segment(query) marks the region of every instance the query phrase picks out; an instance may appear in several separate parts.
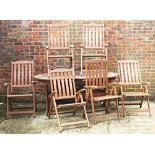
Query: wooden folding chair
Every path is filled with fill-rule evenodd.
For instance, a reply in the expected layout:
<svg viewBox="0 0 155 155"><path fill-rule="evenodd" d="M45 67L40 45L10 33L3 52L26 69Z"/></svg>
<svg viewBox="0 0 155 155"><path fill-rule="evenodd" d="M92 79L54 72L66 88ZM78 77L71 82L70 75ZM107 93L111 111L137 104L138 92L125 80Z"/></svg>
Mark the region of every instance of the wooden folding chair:
<svg viewBox="0 0 155 155"><path fill-rule="evenodd" d="M3 84L7 87L7 96L6 94L7 102L7 109L6 114L7 118L12 115L27 114L33 114L35 118L36 104L35 86L35 82L31 80L33 80L34 65L33 61L12 61L11 64L11 84L7 83ZM33 103L32 106L15 106L15 103L13 106L13 99L15 99L16 98L31 98L33 99ZM26 104L28 104L27 102Z"/></svg>
<svg viewBox="0 0 155 155"><path fill-rule="evenodd" d="M84 67L84 62L85 60L94 59L106 59L107 61L107 44L106 46L105 41L104 32L105 34L104 28L104 24L84 24L83 27L83 42L81 46L81 76L84 75L85 70Z"/></svg>
<svg viewBox="0 0 155 155"><path fill-rule="evenodd" d="M120 81L119 83L121 88L122 102L122 108L123 116L125 116L125 111L133 112L138 111L145 112L149 112L150 117L151 115L150 106L149 102L149 98L150 94L149 95L148 86L151 84L148 82L143 82L141 79L141 75L140 70L139 61L135 60L120 60L119 62L118 60L118 64L119 80ZM131 105L140 105L140 108L142 107L142 105L144 97L147 99L148 108L146 109L126 109L125 110L124 103L125 105L124 101L125 97L131 98L134 97L140 97L141 99L140 103L126 103L126 104Z"/></svg>
<svg viewBox="0 0 155 155"><path fill-rule="evenodd" d="M47 61L48 71L49 69L62 68L72 68L74 72L74 54L73 56L74 50L74 46L70 44L69 29L69 25L67 24L53 24L49 26L48 31L48 46L46 47L47 49ZM62 60L64 61L61 61Z"/></svg>
<svg viewBox="0 0 155 155"><path fill-rule="evenodd" d="M70 125L73 125L87 123L88 127L90 127L89 122L86 111L86 102L83 101L83 99L82 94L81 96L82 91L86 91L83 89L77 92L76 91L74 78L73 71L72 69L55 69L53 70L49 70L51 89L51 101L49 113L49 118L53 110L54 111L55 111L60 132L62 131L62 127ZM58 111L65 109L69 110L73 109L73 114L75 115L76 109L81 107L83 107L84 112L85 116L85 120L79 121L75 121L64 123L60 123L60 119L59 115L61 112L59 113ZM71 100L72 104L71 102L67 100ZM75 101L72 101L73 100ZM61 103L58 103L59 102Z"/></svg>
<svg viewBox="0 0 155 155"><path fill-rule="evenodd" d="M93 117L94 119L94 123L96 123L96 115L94 103L96 102L100 102L104 101L106 102L106 106L105 110L108 111L110 106L110 100L115 99L116 103L116 109L118 120L120 119L119 112L118 104L118 100L120 96L118 94L117 96L116 84L111 84L111 89L109 94L108 85L108 64L107 60L100 59L102 60L86 60L85 65L85 72L86 77L85 86L87 91L86 95L86 99L87 105L89 100L91 101ZM99 94L95 95L95 92L96 90L100 90L102 92Z"/></svg>

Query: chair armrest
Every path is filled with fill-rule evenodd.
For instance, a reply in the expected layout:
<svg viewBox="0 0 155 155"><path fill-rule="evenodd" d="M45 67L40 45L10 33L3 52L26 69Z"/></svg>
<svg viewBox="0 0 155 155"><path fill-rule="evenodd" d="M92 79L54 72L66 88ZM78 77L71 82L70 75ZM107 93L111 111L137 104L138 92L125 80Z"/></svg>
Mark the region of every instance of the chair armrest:
<svg viewBox="0 0 155 155"><path fill-rule="evenodd" d="M84 102L83 99L83 97L81 93L86 91L86 89L83 89L79 90L76 94L77 101L80 99L82 103Z"/></svg>
<svg viewBox="0 0 155 155"><path fill-rule="evenodd" d="M11 85L8 83L4 83L4 87L7 87Z"/></svg>
<svg viewBox="0 0 155 155"><path fill-rule="evenodd" d="M146 85L150 85L150 82L142 81L142 84Z"/></svg>
<svg viewBox="0 0 155 155"><path fill-rule="evenodd" d="M53 91L51 94L51 96L55 96L55 95L57 92L58 91Z"/></svg>
<svg viewBox="0 0 155 155"><path fill-rule="evenodd" d="M114 82L112 83L108 83L108 87L116 86L120 86L120 83Z"/></svg>
<svg viewBox="0 0 155 155"><path fill-rule="evenodd" d="M80 90L77 92L76 93L77 96L79 94L86 91L86 89L82 89Z"/></svg>
<svg viewBox="0 0 155 155"><path fill-rule="evenodd" d="M103 89L107 87L104 86L84 86L85 89Z"/></svg>
<svg viewBox="0 0 155 155"><path fill-rule="evenodd" d="M80 45L81 48L84 48L84 45Z"/></svg>
<svg viewBox="0 0 155 155"><path fill-rule="evenodd" d="M68 46L71 48L74 48L75 46L73 44Z"/></svg>
<svg viewBox="0 0 155 155"><path fill-rule="evenodd" d="M4 87L6 87L6 95L10 95L11 93L11 84L9 83L4 83Z"/></svg>
<svg viewBox="0 0 155 155"><path fill-rule="evenodd" d="M32 81L32 84L36 84L38 82L36 81Z"/></svg>

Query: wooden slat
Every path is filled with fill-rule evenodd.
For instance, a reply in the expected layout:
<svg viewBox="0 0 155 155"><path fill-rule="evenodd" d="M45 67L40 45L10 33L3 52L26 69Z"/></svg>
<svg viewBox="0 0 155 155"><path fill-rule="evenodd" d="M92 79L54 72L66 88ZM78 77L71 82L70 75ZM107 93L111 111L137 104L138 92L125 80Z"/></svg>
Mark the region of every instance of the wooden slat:
<svg viewBox="0 0 155 155"><path fill-rule="evenodd" d="M19 86L23 87L24 85L24 87L28 86L26 87L32 86L32 83L31 83L33 75L33 61L14 61L16 62L12 62L12 70L11 77L12 77L11 81L12 87L21 87Z"/></svg>
<svg viewBox="0 0 155 155"><path fill-rule="evenodd" d="M66 72L64 73L65 79L65 83L67 96L69 96L69 88L68 83L69 85L67 77L67 73Z"/></svg>
<svg viewBox="0 0 155 155"><path fill-rule="evenodd" d="M95 70L95 66L94 65L96 64L90 63L91 67L90 71L91 73L91 77L90 75L91 79L91 85L95 85L95 76L94 78L95 73L94 68Z"/></svg>
<svg viewBox="0 0 155 155"><path fill-rule="evenodd" d="M79 121L73 122L63 123L61 124L62 128L64 126L74 125L81 124L88 123L87 120L83 120L85 121Z"/></svg>
<svg viewBox="0 0 155 155"><path fill-rule="evenodd" d="M88 30L88 36L89 40L88 43L88 47L92 47L91 44L91 27L89 27Z"/></svg>
<svg viewBox="0 0 155 155"><path fill-rule="evenodd" d="M68 108L79 106L81 106L87 103L83 102L85 103L78 102L80 103L71 103L65 104L61 104L56 107L61 108L69 107Z"/></svg>
<svg viewBox="0 0 155 155"><path fill-rule="evenodd" d="M32 69L31 70L32 64L29 64L29 81L28 85L30 85L32 80L31 77L32 77L31 73Z"/></svg>
<svg viewBox="0 0 155 155"><path fill-rule="evenodd" d="M17 64L17 73L18 71L17 75L18 79L17 77L18 80L16 85L20 85L20 64Z"/></svg>
<svg viewBox="0 0 155 155"><path fill-rule="evenodd" d="M92 46L95 47L95 27L92 27Z"/></svg>
<svg viewBox="0 0 155 155"><path fill-rule="evenodd" d="M68 75L69 83L70 95L71 95L75 94L73 92L73 88L72 79L71 72L69 72Z"/></svg>
<svg viewBox="0 0 155 155"><path fill-rule="evenodd" d="M103 78L102 73L103 66L101 65L99 65L99 86L102 86L103 82L102 81L102 76Z"/></svg>
<svg viewBox="0 0 155 155"><path fill-rule="evenodd" d="M98 27L96 27L96 42L95 47L98 47L98 36L99 38L98 31Z"/></svg>
<svg viewBox="0 0 155 155"><path fill-rule="evenodd" d="M56 78L54 74L51 74L51 79L53 76L52 82L53 80L53 90L56 92L58 92L57 85ZM56 93L55 96L56 98L58 95L58 93Z"/></svg>
<svg viewBox="0 0 155 155"><path fill-rule="evenodd" d="M64 82L64 78L61 78L60 82L61 80L62 90L62 95L65 96L66 96L66 91Z"/></svg>
<svg viewBox="0 0 155 155"><path fill-rule="evenodd" d="M75 84L73 76L73 70L71 69L57 69L53 70L50 70L50 74L51 88L53 88L52 91L56 91L58 92L58 96L56 96L56 100L57 99L59 98L59 99L63 98L64 99L65 97L69 98L74 96L75 98Z"/></svg>
<svg viewBox="0 0 155 155"><path fill-rule="evenodd" d="M122 81L120 81L121 83L132 84L132 83L134 84L138 83L137 84L141 83L141 81L140 70L138 61L128 60L124 61L126 60L122 61L118 61L118 65L120 80Z"/></svg>
<svg viewBox="0 0 155 155"><path fill-rule="evenodd" d="M58 96L62 96L62 91L61 87L60 82L62 75L61 76L62 73L57 72L56 75L56 80L55 78L58 88L57 86L58 90L57 88Z"/></svg>
<svg viewBox="0 0 155 155"><path fill-rule="evenodd" d="M99 84L99 65L103 65L99 63L97 63L96 66L96 84L95 85L99 86L98 82Z"/></svg>
<svg viewBox="0 0 155 155"><path fill-rule="evenodd" d="M50 55L49 58L72 58L72 55Z"/></svg>
<svg viewBox="0 0 155 155"><path fill-rule="evenodd" d="M24 85L24 64L22 64L21 67L21 85Z"/></svg>
<svg viewBox="0 0 155 155"><path fill-rule="evenodd" d="M28 71L28 67L29 66L25 65L25 83L27 86L28 80L27 78L28 74L27 69Z"/></svg>
<svg viewBox="0 0 155 155"><path fill-rule="evenodd" d="M69 46L69 25L63 24L54 24L50 26L49 29L49 37L48 35L50 42L49 41L50 45L49 46L53 48L64 48Z"/></svg>
<svg viewBox="0 0 155 155"><path fill-rule="evenodd" d="M131 80L132 78L131 82L135 82L134 79L135 79L134 74L134 65L135 64L131 63Z"/></svg>
<svg viewBox="0 0 155 155"><path fill-rule="evenodd" d="M107 83L107 66L105 62L103 61L102 63L102 60L87 60L85 64L86 72L86 86L91 86L91 85L95 86L99 86L100 84L100 86L108 84Z"/></svg>
<svg viewBox="0 0 155 155"><path fill-rule="evenodd" d="M33 111L11 111L6 113L9 115L13 115L24 114L33 114L35 112Z"/></svg>
<svg viewBox="0 0 155 155"><path fill-rule="evenodd" d="M99 43L100 41L99 46L100 47L102 47L102 29L100 29L99 32Z"/></svg>
<svg viewBox="0 0 155 155"><path fill-rule="evenodd" d="M16 71L16 64L13 64L13 75L12 76L14 77L12 77L14 80L13 85L16 85L16 78L17 80L16 76L17 78Z"/></svg>

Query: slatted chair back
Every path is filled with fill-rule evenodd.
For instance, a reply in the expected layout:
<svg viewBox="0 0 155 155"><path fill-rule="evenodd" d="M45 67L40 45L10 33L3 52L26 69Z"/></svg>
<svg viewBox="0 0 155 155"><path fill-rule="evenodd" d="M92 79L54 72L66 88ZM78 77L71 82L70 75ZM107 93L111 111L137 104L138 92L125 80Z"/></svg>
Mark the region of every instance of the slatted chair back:
<svg viewBox="0 0 155 155"><path fill-rule="evenodd" d="M120 83L129 85L132 84L130 85L137 84L141 84L141 76L140 72L139 61L135 60L122 60L118 61L118 69L119 73Z"/></svg>
<svg viewBox="0 0 155 155"><path fill-rule="evenodd" d="M75 98L76 89L75 88L75 83L73 74L73 70L71 69L54 69L49 71L50 75L50 79L51 87L52 92L56 92L55 97L57 99L64 99Z"/></svg>
<svg viewBox="0 0 155 155"><path fill-rule="evenodd" d="M85 48L104 48L104 25L102 24L84 24L83 27L83 44Z"/></svg>
<svg viewBox="0 0 155 155"><path fill-rule="evenodd" d="M104 86L106 87L108 83L108 69L107 60L103 60L104 59L100 60L86 60L85 63L85 67L86 71L85 75L86 77L86 81L85 85L88 86Z"/></svg>
<svg viewBox="0 0 155 155"><path fill-rule="evenodd" d="M28 87L32 86L32 80L34 73L34 66L33 61L12 61L11 66L11 89L15 87Z"/></svg>
<svg viewBox="0 0 155 155"><path fill-rule="evenodd" d="M52 24L54 25L50 25L48 33L48 42L49 48L54 49L69 49L69 25L65 24Z"/></svg>
<svg viewBox="0 0 155 155"><path fill-rule="evenodd" d="M96 59L106 59L107 61L107 48L105 46L104 39L105 41L104 32L105 34L104 28L104 24L84 24L83 27L83 42L81 48L81 70L80 74L83 75L85 74L85 70L84 65L85 60Z"/></svg>

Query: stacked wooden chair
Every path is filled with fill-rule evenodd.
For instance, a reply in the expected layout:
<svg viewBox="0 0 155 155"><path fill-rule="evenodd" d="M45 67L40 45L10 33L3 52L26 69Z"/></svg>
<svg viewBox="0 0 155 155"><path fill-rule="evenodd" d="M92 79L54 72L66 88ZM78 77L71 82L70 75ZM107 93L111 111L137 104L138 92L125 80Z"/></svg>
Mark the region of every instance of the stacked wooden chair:
<svg viewBox="0 0 155 155"><path fill-rule="evenodd" d="M82 77L85 73L84 64L85 66L85 60L94 59L103 59L107 60L107 44L106 46L104 39L105 41L104 32L105 34L104 28L104 24L84 24L83 27L83 41L81 47L81 71L80 73Z"/></svg>
<svg viewBox="0 0 155 155"><path fill-rule="evenodd" d="M118 61L119 81L119 82L121 90L122 100L122 104L123 116L125 116L125 112L133 112L137 111L142 112L149 112L149 114L151 117L151 113L149 101L149 95L150 97L148 86L149 88L150 83L149 82L145 82L141 80L141 75L140 70L139 61L135 60L122 60ZM136 109L135 108L133 109L125 108L125 104L124 101L126 97L127 98L130 99L134 97L139 98L140 98L140 102L136 103L131 102L131 101L127 103L126 104L131 105L139 105L140 108ZM147 102L148 109L141 109L142 107L143 99L146 98Z"/></svg>
<svg viewBox="0 0 155 155"><path fill-rule="evenodd" d="M69 29L69 25L67 24L53 24L49 26L48 31L48 46L46 47L47 49L47 63L48 71L50 70L48 69L63 68L72 68L74 72L74 46L70 44ZM68 61L68 66L67 66L64 64L64 59L67 63ZM60 61L61 62L56 63L59 59ZM61 61L62 59L63 61ZM53 67L54 66L56 67Z"/></svg>
<svg viewBox="0 0 155 155"><path fill-rule="evenodd" d="M34 65L33 61L12 61L11 64L11 83L7 83L3 84L7 87L7 93L6 97L7 101L7 109L6 114L7 118L12 115L16 115L33 114L33 116L35 116L36 108L36 103L35 86L35 82L33 81ZM17 98L32 98L32 105L30 106L29 107L27 101L25 106L18 105L12 102Z"/></svg>

